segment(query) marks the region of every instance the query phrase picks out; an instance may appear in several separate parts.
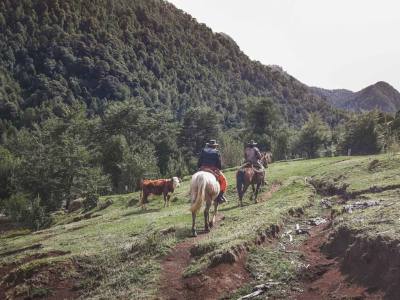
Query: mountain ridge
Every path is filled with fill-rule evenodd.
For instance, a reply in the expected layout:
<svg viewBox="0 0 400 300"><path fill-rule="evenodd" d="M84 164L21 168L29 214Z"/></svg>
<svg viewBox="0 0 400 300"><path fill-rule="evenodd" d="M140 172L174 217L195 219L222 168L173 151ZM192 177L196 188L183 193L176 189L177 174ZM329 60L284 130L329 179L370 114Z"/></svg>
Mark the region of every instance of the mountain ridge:
<svg viewBox="0 0 400 300"><path fill-rule="evenodd" d="M389 113L394 113L400 110L400 93L395 88L385 81L379 81L374 84L368 86L357 92L344 89L334 89L332 90L315 87L310 87L310 89L314 94L319 96L332 105L338 108L356 112L373 110L374 109Z"/></svg>

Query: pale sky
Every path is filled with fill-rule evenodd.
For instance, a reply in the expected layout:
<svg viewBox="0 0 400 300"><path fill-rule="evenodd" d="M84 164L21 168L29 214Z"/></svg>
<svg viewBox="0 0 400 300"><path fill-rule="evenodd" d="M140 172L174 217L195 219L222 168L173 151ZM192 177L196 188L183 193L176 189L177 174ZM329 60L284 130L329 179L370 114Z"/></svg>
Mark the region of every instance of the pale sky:
<svg viewBox="0 0 400 300"><path fill-rule="evenodd" d="M344 88L357 91L378 81L386 81L400 91L400 1L396 0L168 0L195 18L198 22L207 24L214 32L224 32L233 38L239 46L251 59L260 61L264 64L276 64L307 85L328 88Z"/></svg>

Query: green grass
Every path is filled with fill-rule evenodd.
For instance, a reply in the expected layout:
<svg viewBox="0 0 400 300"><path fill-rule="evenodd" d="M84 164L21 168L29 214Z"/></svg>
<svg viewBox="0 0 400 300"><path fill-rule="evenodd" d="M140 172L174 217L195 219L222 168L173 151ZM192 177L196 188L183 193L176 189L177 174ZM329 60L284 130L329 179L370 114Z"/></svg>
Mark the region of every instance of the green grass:
<svg viewBox="0 0 400 300"><path fill-rule="evenodd" d="M139 197L138 193L104 197L113 199L113 204L106 209L92 212L95 218L72 222L81 212L69 214L58 213L54 216L55 224L51 228L32 234L25 232L10 232L0 237L0 253L21 248L38 243L42 244L42 248L23 252L13 255L0 257L0 264L7 264L33 254L55 250L61 250L69 253L61 256L41 259L40 263L69 260L80 266L84 276L80 283L84 298L100 299L119 298L155 298L158 288L160 272L160 258L178 243L188 238L190 234L191 218L189 210L189 180L185 180L175 193L176 200L167 208L162 208L163 202L160 197L151 198L147 211L142 211L137 205L129 207L128 203L137 203ZM221 207L220 212L226 218L197 245L198 255L186 271L186 275L194 274L207 267L215 256L234 247L245 243L252 244L258 234L266 230L275 224L281 225L288 221L288 210L304 209L316 203L315 191L303 178L313 176L330 179L335 178L349 184L349 190L359 190L375 185L383 186L400 182L400 157L376 156L324 158L291 162L281 162L272 164L267 171L268 183L279 182L282 187L266 201L254 205L249 199L249 192L244 200L245 206L239 209L235 188L235 168L225 172L230 185L227 194L229 202ZM384 193L365 195L372 199L378 198L391 206L379 206L348 214L340 215L338 221L352 228L374 234L380 233L398 238L400 234L400 198L400 193L396 191L388 191ZM294 272L289 260L281 259L276 249L252 248L249 254L249 268L256 268L266 278L281 280L289 280ZM378 159L380 163L372 170L368 169L369 163L374 159ZM204 227L202 214L198 214L197 228ZM163 234L162 230L173 228L169 234ZM375 222L387 218L388 222ZM30 267L22 264L21 269ZM38 293L45 292L39 288Z"/></svg>

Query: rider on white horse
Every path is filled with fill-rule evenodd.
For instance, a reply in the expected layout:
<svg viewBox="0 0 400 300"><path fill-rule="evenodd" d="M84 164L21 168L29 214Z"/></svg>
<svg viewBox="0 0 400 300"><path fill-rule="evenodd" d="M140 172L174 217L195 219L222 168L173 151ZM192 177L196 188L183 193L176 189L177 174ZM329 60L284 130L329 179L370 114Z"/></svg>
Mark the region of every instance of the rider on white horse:
<svg viewBox="0 0 400 300"><path fill-rule="evenodd" d="M226 179L224 175L221 171L222 164L221 163L221 157L220 153L217 148L218 146L216 140L210 140L202 151L199 158L198 163L198 169L205 171L211 170L214 175L216 176L218 181L220 185L220 192L216 199L219 204L226 202L226 198L224 196L227 187L227 183Z"/></svg>

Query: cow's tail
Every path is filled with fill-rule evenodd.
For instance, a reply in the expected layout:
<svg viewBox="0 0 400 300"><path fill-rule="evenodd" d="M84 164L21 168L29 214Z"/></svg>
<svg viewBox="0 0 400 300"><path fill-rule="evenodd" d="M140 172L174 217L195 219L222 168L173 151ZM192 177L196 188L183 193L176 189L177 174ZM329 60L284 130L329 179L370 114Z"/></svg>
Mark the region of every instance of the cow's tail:
<svg viewBox="0 0 400 300"><path fill-rule="evenodd" d="M207 177L205 176L200 175L198 176L197 176L192 179L191 190L192 204L190 210L192 213L196 213L201 209L202 205L205 200L206 189L207 183Z"/></svg>
<svg viewBox="0 0 400 300"><path fill-rule="evenodd" d="M236 174L236 186L238 195L240 198L243 192L244 184L244 179L245 171L243 169L239 169Z"/></svg>

